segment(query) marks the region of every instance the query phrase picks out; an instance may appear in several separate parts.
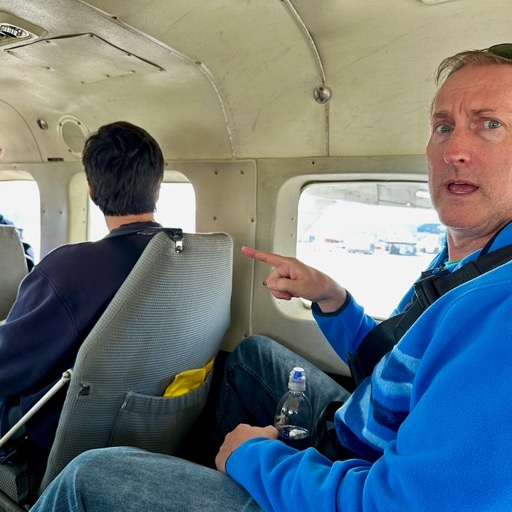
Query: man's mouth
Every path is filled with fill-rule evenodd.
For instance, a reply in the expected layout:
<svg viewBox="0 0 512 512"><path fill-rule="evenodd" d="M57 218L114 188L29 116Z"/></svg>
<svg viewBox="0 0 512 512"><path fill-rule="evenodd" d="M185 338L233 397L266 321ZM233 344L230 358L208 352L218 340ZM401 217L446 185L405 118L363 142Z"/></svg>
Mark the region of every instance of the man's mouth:
<svg viewBox="0 0 512 512"><path fill-rule="evenodd" d="M448 184L448 187L449 191L455 194L461 194L459 195L468 194L474 192L480 187L477 186L469 183L461 182L453 182Z"/></svg>

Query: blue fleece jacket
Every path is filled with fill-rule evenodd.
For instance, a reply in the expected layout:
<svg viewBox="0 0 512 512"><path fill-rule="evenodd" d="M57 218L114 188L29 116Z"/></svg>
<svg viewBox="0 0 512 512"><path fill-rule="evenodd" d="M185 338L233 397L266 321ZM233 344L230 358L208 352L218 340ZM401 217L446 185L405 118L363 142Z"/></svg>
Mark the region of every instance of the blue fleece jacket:
<svg viewBox="0 0 512 512"><path fill-rule="evenodd" d="M228 459L226 472L250 492L265 510L282 512L298 510L420 512L445 511L512 511L512 414L510 405L512 397L512 261L452 290L429 307L404 336L395 349L381 360L371 377L364 381L350 400L337 412L336 423L338 434L348 431L353 433L356 454L368 447L379 453L374 462L360 458L331 463L312 448L300 453L276 441L260 438L244 442ZM340 356L356 348L373 323L351 297L349 304L335 315L315 315L323 331ZM492 250L512 243L512 226L507 226L493 243ZM478 251L460 262L459 266L478 256ZM408 301L409 291L398 310ZM441 254L432 265L443 259ZM405 375L405 386L400 384Z"/></svg>

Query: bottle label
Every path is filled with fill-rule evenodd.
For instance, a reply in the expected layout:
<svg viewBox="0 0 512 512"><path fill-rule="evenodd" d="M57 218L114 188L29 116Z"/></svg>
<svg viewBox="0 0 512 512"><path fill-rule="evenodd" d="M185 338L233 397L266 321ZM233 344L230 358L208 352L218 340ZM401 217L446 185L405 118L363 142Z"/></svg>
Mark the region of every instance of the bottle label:
<svg viewBox="0 0 512 512"><path fill-rule="evenodd" d="M289 446L297 449L302 450L310 446L310 434L309 430L302 427L295 426L291 425L285 425L279 429L279 439Z"/></svg>

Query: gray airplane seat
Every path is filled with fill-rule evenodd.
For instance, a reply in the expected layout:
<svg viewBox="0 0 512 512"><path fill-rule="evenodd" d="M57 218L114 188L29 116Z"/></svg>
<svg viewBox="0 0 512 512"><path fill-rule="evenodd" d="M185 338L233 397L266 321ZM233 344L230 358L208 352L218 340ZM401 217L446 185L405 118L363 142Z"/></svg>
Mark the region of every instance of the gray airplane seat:
<svg viewBox="0 0 512 512"><path fill-rule="evenodd" d="M203 367L216 356L230 321L230 304L232 281L232 238L225 233L183 234L183 240L172 239L166 231L154 236L130 274L80 348L70 379L63 409L45 473L40 486L31 482L31 492L37 497L73 458L86 450L112 446L134 446L161 453L173 454L203 409L211 383L211 370L200 387L174 397L162 396L177 374ZM20 510L14 471L10 465L0 465L0 510L12 511Z"/></svg>
<svg viewBox="0 0 512 512"><path fill-rule="evenodd" d="M5 319L15 301L20 282L28 272L26 259L21 241L15 227L6 225L0 225L0 321Z"/></svg>

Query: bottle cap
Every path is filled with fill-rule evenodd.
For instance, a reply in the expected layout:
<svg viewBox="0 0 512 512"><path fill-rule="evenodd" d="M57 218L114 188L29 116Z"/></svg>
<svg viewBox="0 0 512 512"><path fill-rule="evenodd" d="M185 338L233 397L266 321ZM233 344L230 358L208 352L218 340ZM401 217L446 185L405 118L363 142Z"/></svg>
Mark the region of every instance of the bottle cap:
<svg viewBox="0 0 512 512"><path fill-rule="evenodd" d="M295 391L304 391L306 387L306 379L305 370L301 367L294 367L290 373L289 378L288 386L290 390Z"/></svg>

